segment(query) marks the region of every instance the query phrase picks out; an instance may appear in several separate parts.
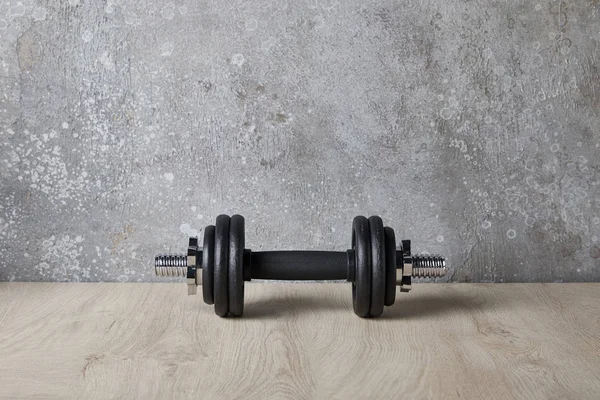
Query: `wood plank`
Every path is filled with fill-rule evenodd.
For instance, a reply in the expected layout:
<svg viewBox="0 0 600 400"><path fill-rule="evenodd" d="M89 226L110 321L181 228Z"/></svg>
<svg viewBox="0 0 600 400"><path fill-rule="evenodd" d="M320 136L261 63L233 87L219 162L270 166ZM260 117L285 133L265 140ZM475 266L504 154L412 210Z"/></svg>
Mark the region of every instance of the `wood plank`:
<svg viewBox="0 0 600 400"><path fill-rule="evenodd" d="M390 398L597 399L600 395L600 284L416 284L411 294L399 294L397 303L376 320L359 319L352 312L349 284L246 284L246 316L241 319L221 319L197 296L187 296L184 284L135 284L1 283L0 288L0 399L103 398L338 398Z"/></svg>

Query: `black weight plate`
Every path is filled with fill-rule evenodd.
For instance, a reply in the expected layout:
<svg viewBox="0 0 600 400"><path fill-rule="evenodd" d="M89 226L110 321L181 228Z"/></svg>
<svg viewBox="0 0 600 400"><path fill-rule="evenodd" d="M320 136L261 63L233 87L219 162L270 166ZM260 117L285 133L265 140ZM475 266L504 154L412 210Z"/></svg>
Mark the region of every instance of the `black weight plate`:
<svg viewBox="0 0 600 400"><path fill-rule="evenodd" d="M396 289L396 242L394 230L389 227L385 227L384 230L385 242L386 264L385 289L385 306L389 306L393 305L395 301Z"/></svg>
<svg viewBox="0 0 600 400"><path fill-rule="evenodd" d="M219 215L216 220L215 237L215 252L214 275L214 295L215 313L222 317L226 317L229 311L228 294L228 269L229 245L230 217L226 215Z"/></svg>
<svg viewBox="0 0 600 400"><path fill-rule="evenodd" d="M245 237L244 228L244 218L239 215L233 215L230 220L229 249L229 289L228 293L229 299L229 311L232 316L239 317L243 315L244 295L243 257L244 255Z"/></svg>
<svg viewBox="0 0 600 400"><path fill-rule="evenodd" d="M353 306L355 314L361 317L368 317L370 309L371 293L371 251L369 221L363 216L356 216L353 221L352 247L355 251L355 266L356 268L355 279L352 285Z"/></svg>
<svg viewBox="0 0 600 400"><path fill-rule="evenodd" d="M215 225L211 225L206 227L204 235L202 262L202 285L203 299L206 304L214 304L214 263L215 241Z"/></svg>
<svg viewBox="0 0 600 400"><path fill-rule="evenodd" d="M385 296L385 279L386 273L384 229L383 222L381 218L377 216L372 216L368 218L369 223L371 243L371 257L372 262L371 267L372 278L371 301L369 315L371 317L379 317L383 312Z"/></svg>

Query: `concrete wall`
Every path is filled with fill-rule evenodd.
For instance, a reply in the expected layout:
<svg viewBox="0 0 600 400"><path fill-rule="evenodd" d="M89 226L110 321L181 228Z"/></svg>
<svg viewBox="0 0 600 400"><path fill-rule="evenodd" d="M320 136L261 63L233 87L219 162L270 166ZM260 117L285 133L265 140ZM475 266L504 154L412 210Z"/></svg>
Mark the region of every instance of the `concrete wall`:
<svg viewBox="0 0 600 400"><path fill-rule="evenodd" d="M448 280L495 282L524 281L596 281L600 279L600 6L597 0L559 1L363 1L309 0L209 1L107 0L2 1L0 5L0 280L97 281L154 281L150 264L153 253L184 250L188 235L198 234L221 213L242 213L246 218L248 248L256 249L345 249L349 247L352 217L379 213L401 238L412 239L415 251L446 254L451 267Z"/></svg>

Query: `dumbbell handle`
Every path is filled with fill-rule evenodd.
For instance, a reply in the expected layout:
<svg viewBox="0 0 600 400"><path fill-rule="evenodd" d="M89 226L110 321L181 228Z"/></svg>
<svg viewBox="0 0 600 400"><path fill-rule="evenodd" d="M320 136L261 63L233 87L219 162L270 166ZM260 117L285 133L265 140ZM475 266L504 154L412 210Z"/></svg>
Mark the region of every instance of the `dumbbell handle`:
<svg viewBox="0 0 600 400"><path fill-rule="evenodd" d="M354 280L348 273L349 265L355 266L348 252L310 251L266 251L266 252L250 252L250 276L245 277L246 280L254 279L269 280ZM164 254L155 256L155 275L166 277L186 277L188 266L193 264L188 264L188 256L181 254ZM412 258L412 270L410 274L414 277L440 277L445 275L446 267L444 257L415 254ZM402 253L397 251L396 260L402 260ZM202 260L202 251L198 251L196 257Z"/></svg>
<svg viewBox="0 0 600 400"><path fill-rule="evenodd" d="M276 280L346 280L348 276L348 256L347 252L314 251L267 251L263 252L251 252L251 279Z"/></svg>

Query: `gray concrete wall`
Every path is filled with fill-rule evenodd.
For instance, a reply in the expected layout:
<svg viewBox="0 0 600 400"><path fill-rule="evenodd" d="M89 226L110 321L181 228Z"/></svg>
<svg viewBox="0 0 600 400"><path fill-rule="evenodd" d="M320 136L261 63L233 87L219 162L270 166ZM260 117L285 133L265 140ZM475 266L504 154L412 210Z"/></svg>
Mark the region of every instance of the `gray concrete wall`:
<svg viewBox="0 0 600 400"><path fill-rule="evenodd" d="M418 251L446 254L450 262L450 281L596 281L600 279L600 6L597 0L559 1L375 1L295 0L225 1L89 0L11 1L0 2L0 280L97 281L152 281L150 263L153 253L184 250L188 235L199 233L221 213L242 213L246 218L248 247L255 249L347 249L353 216L378 214Z"/></svg>

